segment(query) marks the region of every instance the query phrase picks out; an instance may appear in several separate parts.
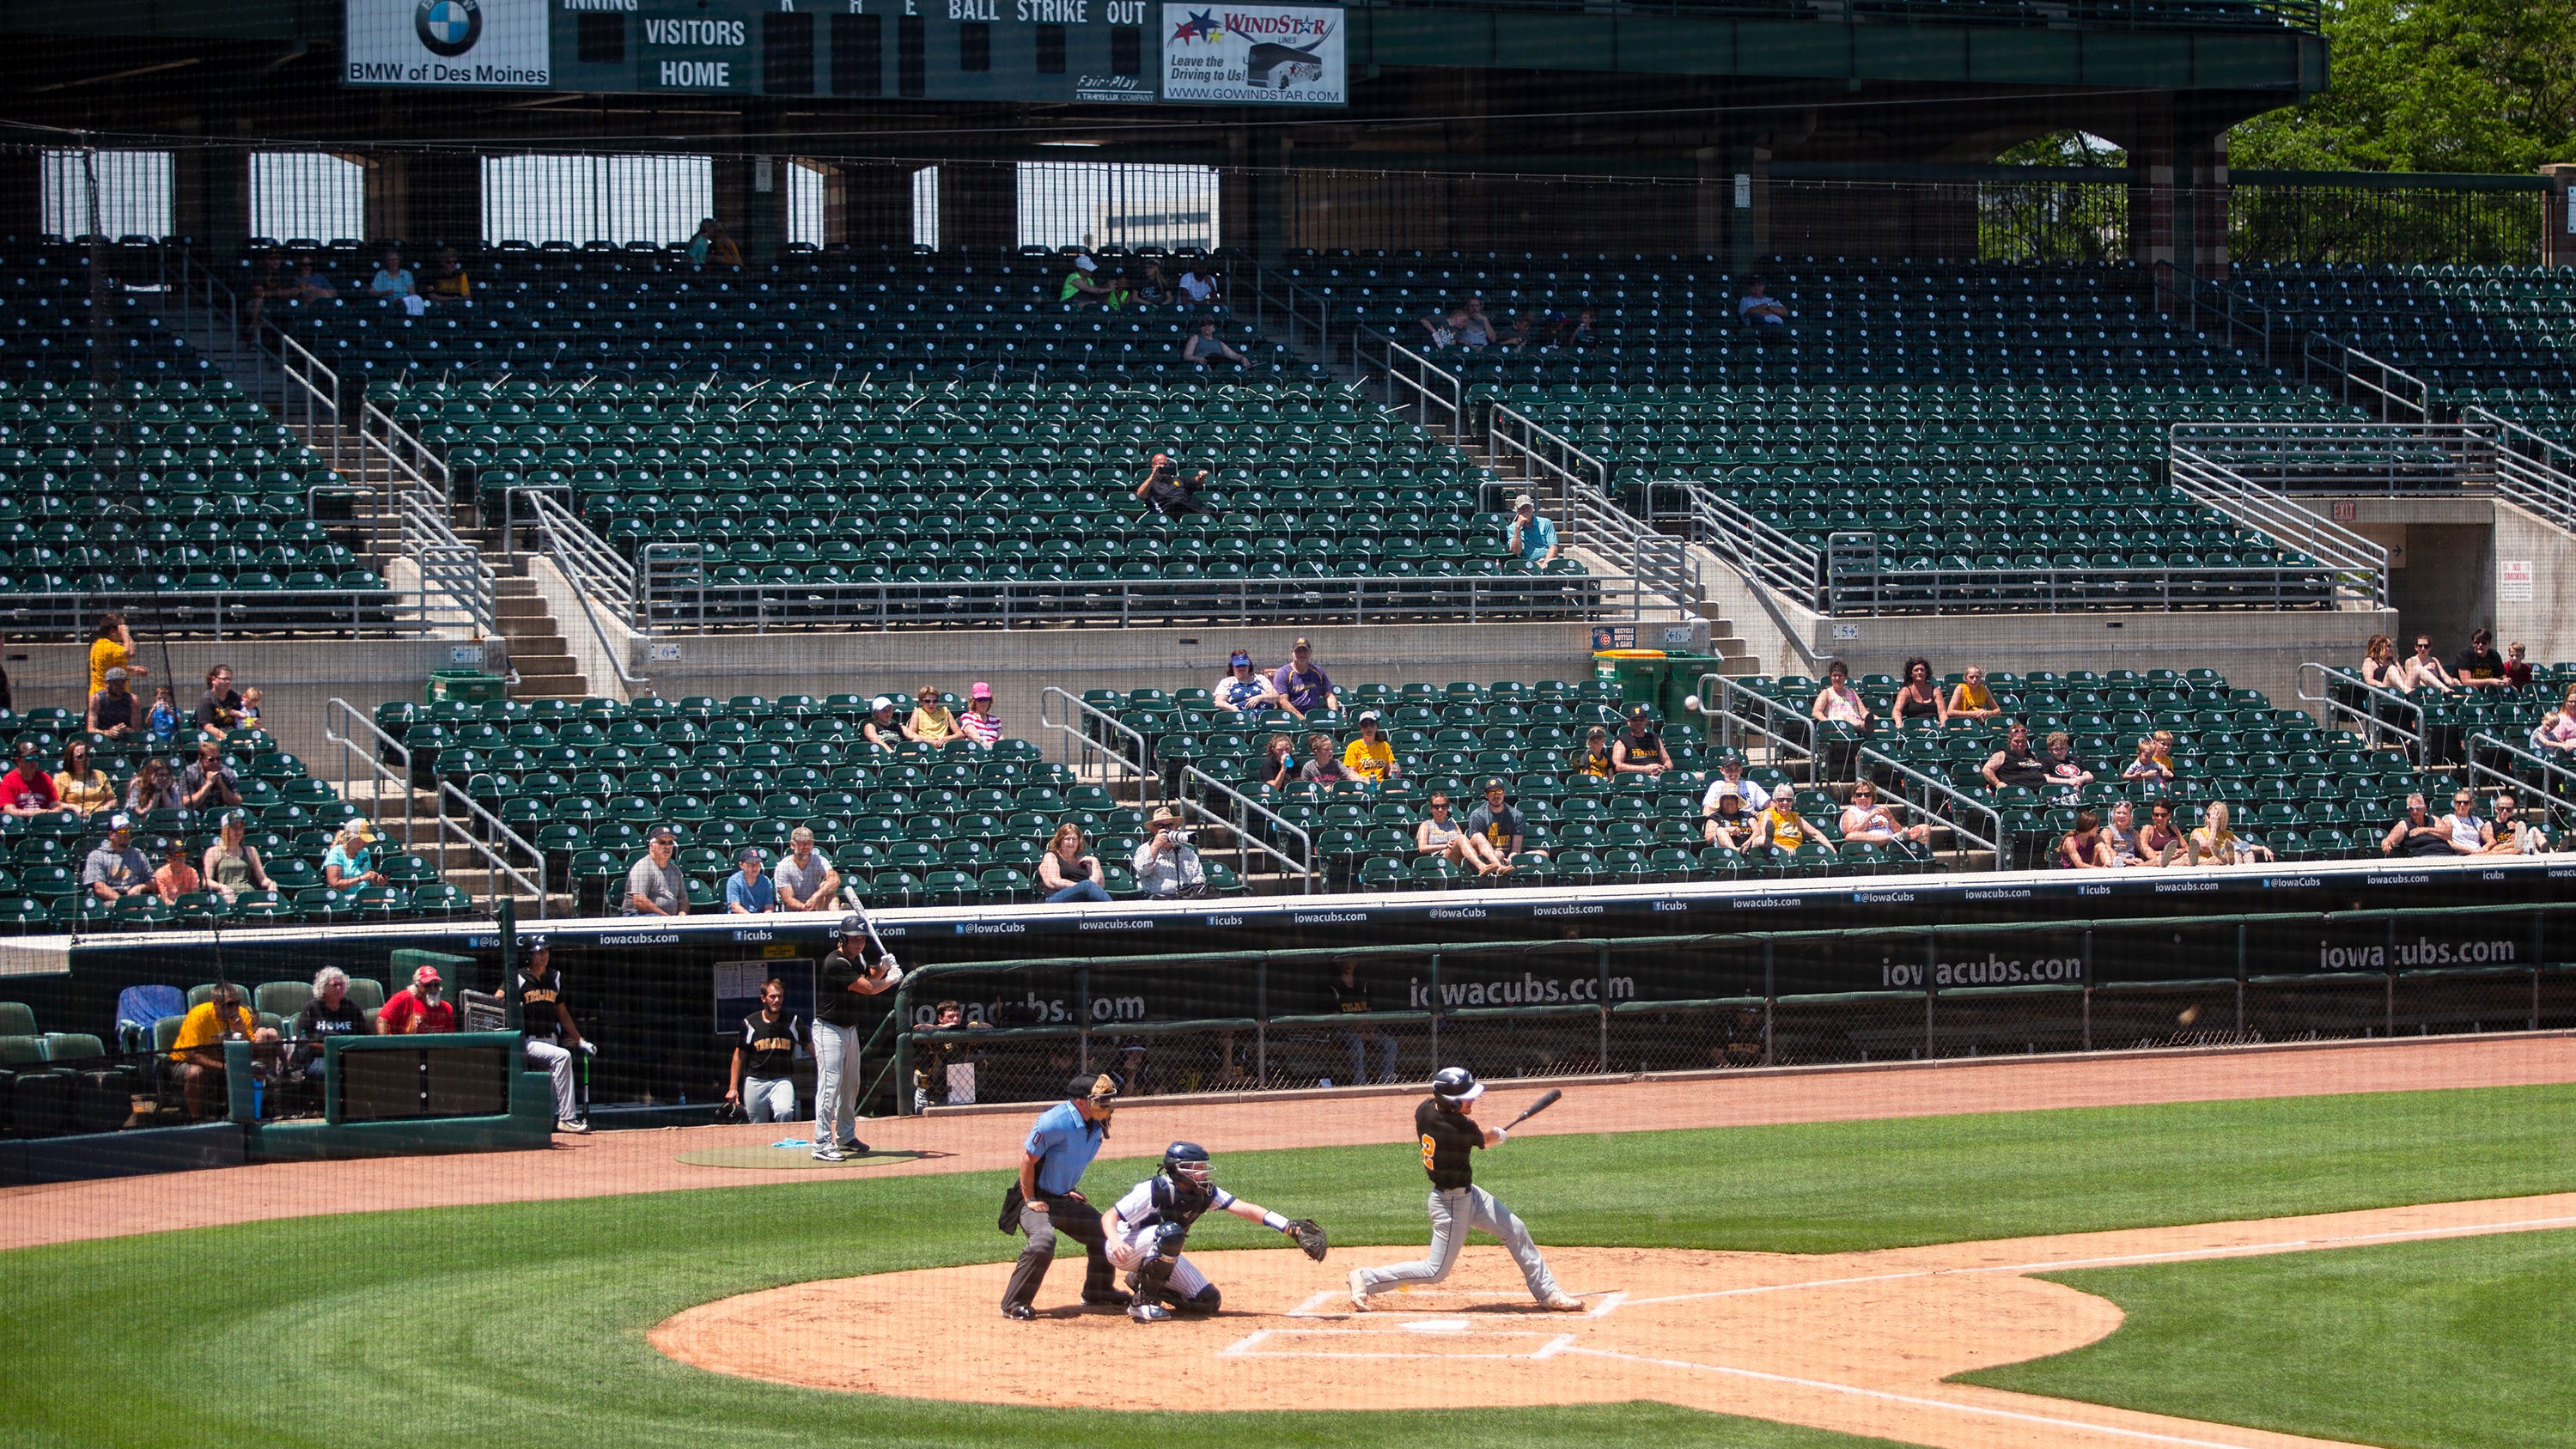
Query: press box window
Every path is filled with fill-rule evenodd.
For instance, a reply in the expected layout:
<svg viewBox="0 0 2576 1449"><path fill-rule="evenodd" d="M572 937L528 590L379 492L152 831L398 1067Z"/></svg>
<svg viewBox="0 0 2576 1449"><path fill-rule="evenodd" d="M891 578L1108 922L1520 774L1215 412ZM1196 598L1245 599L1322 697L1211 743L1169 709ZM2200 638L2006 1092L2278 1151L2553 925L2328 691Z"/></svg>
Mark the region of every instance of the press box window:
<svg viewBox="0 0 2576 1449"><path fill-rule="evenodd" d="M990 72L992 51L991 25L985 22L966 22L959 25L959 70L969 73Z"/></svg>
<svg viewBox="0 0 2576 1449"><path fill-rule="evenodd" d="M621 12L585 12L577 12L577 61L583 65L623 65L626 57L626 15Z"/></svg>
<svg viewBox="0 0 2576 1449"><path fill-rule="evenodd" d="M766 12L761 15L765 90L771 95L811 95L814 91L814 27L812 14L800 12Z"/></svg>
<svg viewBox="0 0 2576 1449"><path fill-rule="evenodd" d="M882 15L837 13L830 15L831 89L835 96L871 98L882 95Z"/></svg>
<svg viewBox="0 0 2576 1449"><path fill-rule="evenodd" d="M1113 26L1110 31L1111 72L1122 77L1143 75L1142 48L1142 28L1134 26Z"/></svg>

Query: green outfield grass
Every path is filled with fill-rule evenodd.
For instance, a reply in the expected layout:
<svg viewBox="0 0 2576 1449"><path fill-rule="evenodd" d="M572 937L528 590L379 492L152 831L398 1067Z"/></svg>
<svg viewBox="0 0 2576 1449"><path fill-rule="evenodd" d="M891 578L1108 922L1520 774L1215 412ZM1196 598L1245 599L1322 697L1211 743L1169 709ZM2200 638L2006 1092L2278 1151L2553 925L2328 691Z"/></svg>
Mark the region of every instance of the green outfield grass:
<svg viewBox="0 0 2576 1449"><path fill-rule="evenodd" d="M2129 1318L2111 1338L2068 1355L1967 1375L1966 1380L2001 1388L2403 1449L2567 1449L2576 1439L2576 1232L2536 1232L2330 1250L2226 1261L2084 1271L2046 1276L2120 1303Z"/></svg>
<svg viewBox="0 0 2576 1449"><path fill-rule="evenodd" d="M710 1449L717 1444L1090 1444L1135 1449L1137 1416L934 1405L781 1389L688 1369L661 1358L643 1338L650 1325L692 1304L804 1279L1007 1259L1014 1244L992 1230L1000 1173L821 1182L279 1221L0 1254L0 1416L12 1445L89 1449L188 1442L192 1449L508 1445L513 1449ZM2576 1189L2575 1086L1962 1116L1845 1124L1517 1139L1479 1173L1550 1243L1822 1251L2357 1208ZM1646 1406L1580 1410L1234 1416L1222 1431L1242 1442L1372 1448L1427 1440L1637 1449L1710 1444L1805 1449L1859 1441ZM1325 1221L1340 1244L1422 1242L1422 1177L1409 1145L1227 1155L1219 1179L1250 1198ZM1006 1324L988 1302L927 1303L903 1331L956 1343L959 1354L998 1354L1032 1326ZM1282 1242L1229 1218L1210 1220L1193 1242L1211 1249ZM1088 1184L1103 1197L1144 1170L1135 1162L1097 1166ZM1048 1282L1047 1301L1069 1301L1080 1271L1067 1261ZM185 1193L185 1176L135 1183L137 1193ZM46 1212L42 1194L10 1200L8 1212ZM2239 1357L2228 1371L2260 1376L2262 1364Z"/></svg>

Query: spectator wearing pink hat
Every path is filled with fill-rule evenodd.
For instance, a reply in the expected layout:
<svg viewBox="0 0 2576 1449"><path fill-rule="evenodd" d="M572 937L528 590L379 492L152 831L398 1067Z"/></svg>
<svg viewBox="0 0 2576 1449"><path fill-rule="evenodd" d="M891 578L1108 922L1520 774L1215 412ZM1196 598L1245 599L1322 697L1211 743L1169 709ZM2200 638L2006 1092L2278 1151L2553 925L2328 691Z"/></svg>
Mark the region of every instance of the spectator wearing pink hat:
<svg viewBox="0 0 2576 1449"><path fill-rule="evenodd" d="M971 687L968 707L959 722L966 735L976 743L989 746L998 742L1003 736L1003 725L994 711L993 689L987 682L977 681Z"/></svg>

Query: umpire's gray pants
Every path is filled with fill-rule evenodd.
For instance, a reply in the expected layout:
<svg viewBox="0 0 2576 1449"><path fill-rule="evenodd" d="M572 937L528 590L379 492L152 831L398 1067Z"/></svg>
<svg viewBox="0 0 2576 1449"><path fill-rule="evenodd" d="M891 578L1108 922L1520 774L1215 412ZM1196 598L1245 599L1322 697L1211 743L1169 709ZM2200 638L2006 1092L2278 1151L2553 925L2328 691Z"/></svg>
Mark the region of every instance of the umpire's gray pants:
<svg viewBox="0 0 2576 1449"><path fill-rule="evenodd" d="M1500 1240L1517 1263L1534 1298L1543 1302L1558 1291L1558 1284L1522 1221L1483 1188L1471 1187L1431 1191L1427 1201L1433 1236L1428 1255L1424 1260L1359 1271L1359 1279L1366 1292L1372 1292L1409 1283L1439 1283L1452 1271L1469 1230L1481 1230Z"/></svg>

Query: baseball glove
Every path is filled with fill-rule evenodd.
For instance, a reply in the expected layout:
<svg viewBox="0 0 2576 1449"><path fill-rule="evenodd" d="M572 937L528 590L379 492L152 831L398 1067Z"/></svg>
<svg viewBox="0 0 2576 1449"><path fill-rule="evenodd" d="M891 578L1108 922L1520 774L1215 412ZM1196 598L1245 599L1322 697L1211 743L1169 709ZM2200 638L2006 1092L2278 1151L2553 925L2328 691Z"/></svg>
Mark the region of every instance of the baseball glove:
<svg viewBox="0 0 2576 1449"><path fill-rule="evenodd" d="M1299 1219L1290 1220L1286 1230L1311 1260L1322 1261L1326 1256L1329 1245L1325 1229L1312 1219Z"/></svg>

